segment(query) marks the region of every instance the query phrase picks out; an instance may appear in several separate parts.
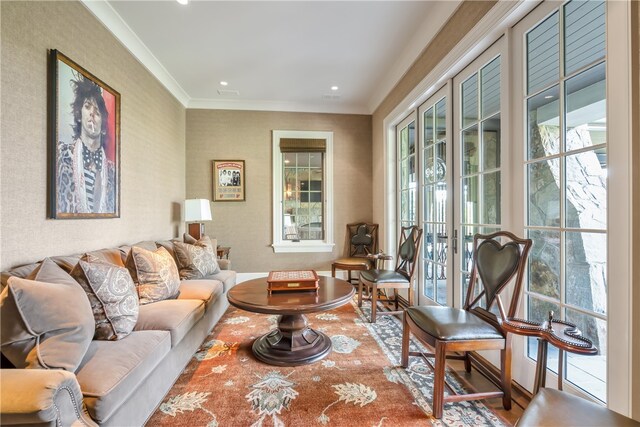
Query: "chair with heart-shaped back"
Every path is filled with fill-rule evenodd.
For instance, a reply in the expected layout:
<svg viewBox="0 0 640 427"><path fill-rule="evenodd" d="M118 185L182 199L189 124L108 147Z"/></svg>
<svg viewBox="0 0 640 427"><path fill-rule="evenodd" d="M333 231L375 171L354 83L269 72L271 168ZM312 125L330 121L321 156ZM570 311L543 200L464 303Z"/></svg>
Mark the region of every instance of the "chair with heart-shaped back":
<svg viewBox="0 0 640 427"><path fill-rule="evenodd" d="M526 262L532 243L531 239L521 239L506 230L487 235L475 234L473 241L473 265L463 309L445 306L420 306L407 308L404 317L401 365L408 368L409 356L421 356L434 371L433 401L432 408L434 417L439 419L443 416L444 403L500 397L506 410L511 409L511 335L501 326L504 321L516 315L521 295ZM500 350L501 372L501 391L456 395L454 391L445 381L445 371L446 359L462 359L467 372L471 371L470 351ZM410 350L410 332L421 342L433 348L436 352L427 354ZM500 294L507 288L511 290L508 307L504 305ZM445 396L445 385L452 393ZM428 358L435 358L433 366ZM454 351L461 354L446 354Z"/></svg>
<svg viewBox="0 0 640 427"><path fill-rule="evenodd" d="M413 303L413 277L416 270L416 261L420 252L420 247L423 230L415 226L401 227L395 270L388 270L377 268L360 272L358 288L358 306L362 307L363 292L366 288L371 297L371 313L370 322L375 323L378 315L395 315L403 313L398 304L398 289L408 289L408 303L410 307ZM378 290L385 290L393 289L394 299L387 298L381 301L395 304L395 310L377 311ZM376 258L380 260L391 258L379 253Z"/></svg>
<svg viewBox="0 0 640 427"><path fill-rule="evenodd" d="M336 260L332 263L332 277L335 277L336 269L346 270L348 275L347 280L352 283L351 271L356 271L367 270L371 268L374 260L370 257L378 251L378 224L362 223L347 224L348 250L347 256Z"/></svg>

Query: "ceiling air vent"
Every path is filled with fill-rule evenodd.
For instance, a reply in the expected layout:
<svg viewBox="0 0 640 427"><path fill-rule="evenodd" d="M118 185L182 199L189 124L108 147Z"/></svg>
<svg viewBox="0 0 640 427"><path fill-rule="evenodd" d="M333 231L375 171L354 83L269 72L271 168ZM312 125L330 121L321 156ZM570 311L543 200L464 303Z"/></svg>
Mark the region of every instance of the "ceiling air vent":
<svg viewBox="0 0 640 427"><path fill-rule="evenodd" d="M239 96L240 94L238 90L219 89L217 91L219 95L228 96Z"/></svg>
<svg viewBox="0 0 640 427"><path fill-rule="evenodd" d="M323 99L330 100L337 100L341 98L341 95L337 94L323 94Z"/></svg>

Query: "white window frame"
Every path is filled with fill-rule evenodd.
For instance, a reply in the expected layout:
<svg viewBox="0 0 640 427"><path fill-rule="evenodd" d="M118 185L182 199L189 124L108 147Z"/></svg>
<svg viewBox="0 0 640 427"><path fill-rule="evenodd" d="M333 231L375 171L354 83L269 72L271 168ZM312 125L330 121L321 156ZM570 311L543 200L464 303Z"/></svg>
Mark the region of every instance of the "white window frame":
<svg viewBox="0 0 640 427"><path fill-rule="evenodd" d="M273 175L273 235L272 246L275 253L332 252L335 245L333 226L333 132L321 131L290 131L274 130L272 139ZM324 154L324 160L323 177L324 183L323 200L324 240L302 240L298 242L283 239L282 233L283 227L283 158L280 148L280 138L315 139L326 139L326 150Z"/></svg>

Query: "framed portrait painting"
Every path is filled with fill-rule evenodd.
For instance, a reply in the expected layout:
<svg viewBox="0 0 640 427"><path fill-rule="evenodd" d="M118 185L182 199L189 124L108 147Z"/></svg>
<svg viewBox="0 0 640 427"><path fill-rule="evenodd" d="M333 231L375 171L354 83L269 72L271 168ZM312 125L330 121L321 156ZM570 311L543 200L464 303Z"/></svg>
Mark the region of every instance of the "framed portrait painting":
<svg viewBox="0 0 640 427"><path fill-rule="evenodd" d="M245 201L245 162L242 160L212 160L213 180L213 201Z"/></svg>
<svg viewBox="0 0 640 427"><path fill-rule="evenodd" d="M50 217L58 219L89 218L116 218L120 216L120 94L96 77L57 50L49 50L49 202Z"/></svg>

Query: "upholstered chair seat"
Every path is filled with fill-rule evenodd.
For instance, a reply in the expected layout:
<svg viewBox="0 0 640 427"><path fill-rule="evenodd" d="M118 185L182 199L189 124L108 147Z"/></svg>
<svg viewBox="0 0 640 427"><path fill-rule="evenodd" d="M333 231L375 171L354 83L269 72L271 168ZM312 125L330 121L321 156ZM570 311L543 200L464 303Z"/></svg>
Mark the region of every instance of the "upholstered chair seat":
<svg viewBox="0 0 640 427"><path fill-rule="evenodd" d="M370 268L371 263L368 258L356 257L348 257L344 258L337 259L332 263L336 265L336 268L347 267L351 267L352 269L356 269L352 267L359 267L364 270ZM341 268L344 269L346 268Z"/></svg>
<svg viewBox="0 0 640 427"><path fill-rule="evenodd" d="M503 335L492 325L482 320L469 311L445 306L417 306L407 308L405 313L421 330L434 337L440 340L446 340L450 341L459 340L494 339L503 339Z"/></svg>
<svg viewBox="0 0 640 427"><path fill-rule="evenodd" d="M565 392L546 388L542 388L534 397L517 423L517 427L559 426L579 426L583 427L592 426L640 426L640 422L628 418L602 406Z"/></svg>
<svg viewBox="0 0 640 427"><path fill-rule="evenodd" d="M384 270L374 269L361 272L361 278L369 282L375 282L379 284L386 283L395 283L402 284L404 288L409 284L409 280L402 274L398 272L389 270Z"/></svg>

